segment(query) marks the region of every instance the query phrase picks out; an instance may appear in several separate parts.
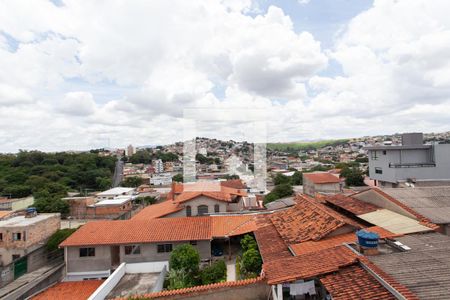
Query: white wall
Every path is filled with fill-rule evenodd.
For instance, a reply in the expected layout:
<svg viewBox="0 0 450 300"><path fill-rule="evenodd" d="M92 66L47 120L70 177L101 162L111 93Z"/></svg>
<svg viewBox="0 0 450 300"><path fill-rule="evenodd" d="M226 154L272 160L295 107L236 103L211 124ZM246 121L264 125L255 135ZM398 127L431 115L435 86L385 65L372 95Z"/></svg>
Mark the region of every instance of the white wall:
<svg viewBox="0 0 450 300"><path fill-rule="evenodd" d="M125 274L126 272L126 264L122 263L108 278L88 299L89 300L103 300L114 288L119 282Z"/></svg>
<svg viewBox="0 0 450 300"><path fill-rule="evenodd" d="M146 273L158 273L162 271L165 265L166 268L170 267L169 266L169 262L167 261L162 261L158 262L154 262L136 263L130 263L126 264L125 270L127 274Z"/></svg>

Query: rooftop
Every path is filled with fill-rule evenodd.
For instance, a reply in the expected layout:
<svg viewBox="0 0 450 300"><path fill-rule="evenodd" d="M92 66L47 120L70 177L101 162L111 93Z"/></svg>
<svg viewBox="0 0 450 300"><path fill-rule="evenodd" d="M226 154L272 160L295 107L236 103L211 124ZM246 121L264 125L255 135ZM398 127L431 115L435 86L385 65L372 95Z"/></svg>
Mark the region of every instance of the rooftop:
<svg viewBox="0 0 450 300"><path fill-rule="evenodd" d="M119 297L130 297L136 295L140 295L145 294L151 292L159 276L159 273L135 273L133 274L125 274L120 280L114 288L106 297L106 299L113 299Z"/></svg>
<svg viewBox="0 0 450 300"><path fill-rule="evenodd" d="M143 209L131 218L134 220L148 220L157 218L162 217L175 212L182 210L183 208L182 206L178 205L179 204L170 200L166 200L166 201L148 206Z"/></svg>
<svg viewBox="0 0 450 300"><path fill-rule="evenodd" d="M380 209L379 207L369 203L341 194L335 194L337 195L327 196L324 197L325 201L332 204L353 214L356 215L372 212Z"/></svg>
<svg viewBox="0 0 450 300"><path fill-rule="evenodd" d="M362 227L358 223L338 213L330 208L307 196L298 194L295 199L298 204L288 209L273 213L270 217L270 219L285 242L293 244L310 240L319 240L337 229L349 224L356 229Z"/></svg>
<svg viewBox="0 0 450 300"><path fill-rule="evenodd" d="M125 244L138 243L148 243L166 241L211 240L211 217L191 217L189 218L167 218L148 220L143 221L139 220L96 221L88 223L84 225L60 244L61 247L70 246L97 245Z"/></svg>
<svg viewBox="0 0 450 300"><path fill-rule="evenodd" d="M326 275L320 279L321 283L323 284L334 300L342 300L363 298L369 300L393 300L397 299L371 275L358 264L354 264L340 269L336 272Z"/></svg>
<svg viewBox="0 0 450 300"><path fill-rule="evenodd" d="M442 186L440 187L393 188L383 189L383 192L394 198L430 220L436 224L445 224L450 223L450 186Z"/></svg>
<svg viewBox="0 0 450 300"><path fill-rule="evenodd" d="M0 227L19 227L32 225L34 224L48 219L57 216L59 217L59 213L43 213L30 218L25 218L25 216L16 216L8 219L2 220L0 222Z"/></svg>
<svg viewBox="0 0 450 300"><path fill-rule="evenodd" d="M312 173L303 173L303 176L315 184L338 183L340 183L340 179L339 177L328 172L314 172Z"/></svg>
<svg viewBox="0 0 450 300"><path fill-rule="evenodd" d="M103 282L103 280L83 280L85 281L71 282L61 282L54 285L42 292L36 295L31 298L33 300L46 300L50 299L55 300L65 300L69 299L74 300L86 300Z"/></svg>
<svg viewBox="0 0 450 300"><path fill-rule="evenodd" d="M397 238L398 242L399 241L412 249L408 251L367 257L369 260L400 283L407 287L421 299L449 299L450 283L450 237L435 232L423 234L413 234Z"/></svg>
<svg viewBox="0 0 450 300"><path fill-rule="evenodd" d="M132 197L130 196L119 196L112 199L108 199L100 201L94 204L94 206L98 206L115 205L121 205L128 202L132 200Z"/></svg>
<svg viewBox="0 0 450 300"><path fill-rule="evenodd" d="M124 193L128 193L134 190L134 188L120 187L116 187L99 193L98 192L97 196L117 195L124 194Z"/></svg>

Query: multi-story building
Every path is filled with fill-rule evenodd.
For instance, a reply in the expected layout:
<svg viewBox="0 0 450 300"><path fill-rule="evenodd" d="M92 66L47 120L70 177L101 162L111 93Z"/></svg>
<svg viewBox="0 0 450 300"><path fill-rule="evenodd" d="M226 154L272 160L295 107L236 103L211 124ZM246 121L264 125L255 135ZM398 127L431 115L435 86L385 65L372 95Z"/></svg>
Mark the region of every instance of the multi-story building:
<svg viewBox="0 0 450 300"><path fill-rule="evenodd" d="M130 144L127 148L126 155L129 156L133 156L131 155L135 154L135 148Z"/></svg>
<svg viewBox="0 0 450 300"><path fill-rule="evenodd" d="M155 173L163 173L164 171L164 164L162 160L160 159L154 161L153 165L155 169Z"/></svg>
<svg viewBox="0 0 450 300"><path fill-rule="evenodd" d="M377 181L381 187L397 187L405 184L416 184L420 185L431 184L430 182L450 182L450 144L423 144L423 133L408 133L402 135L402 145L385 145L366 147L369 155L369 174L370 178Z"/></svg>

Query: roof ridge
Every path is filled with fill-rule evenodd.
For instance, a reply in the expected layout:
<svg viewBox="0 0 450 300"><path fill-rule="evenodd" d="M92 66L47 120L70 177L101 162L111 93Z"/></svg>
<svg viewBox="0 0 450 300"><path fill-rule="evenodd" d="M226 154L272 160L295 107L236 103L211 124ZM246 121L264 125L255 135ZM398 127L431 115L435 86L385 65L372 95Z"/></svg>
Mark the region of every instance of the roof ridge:
<svg viewBox="0 0 450 300"><path fill-rule="evenodd" d="M203 285L185 288L173 290L168 290L139 295L135 295L130 298L132 299L135 297L160 298L161 297L179 295L187 294L193 292L198 292L207 291L213 289L217 289L227 287L241 286L248 285L260 282L264 280L264 277L259 276L255 278L234 281L214 283L213 284ZM130 299L128 298L115 298L118 299Z"/></svg>

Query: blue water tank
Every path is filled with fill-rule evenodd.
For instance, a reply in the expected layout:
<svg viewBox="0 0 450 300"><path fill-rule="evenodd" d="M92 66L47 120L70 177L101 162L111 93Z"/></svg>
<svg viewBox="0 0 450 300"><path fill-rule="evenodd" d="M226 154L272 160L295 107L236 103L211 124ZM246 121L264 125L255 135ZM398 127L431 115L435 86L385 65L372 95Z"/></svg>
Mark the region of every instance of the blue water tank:
<svg viewBox="0 0 450 300"><path fill-rule="evenodd" d="M29 213L33 213L37 212L37 209L34 207L30 207L26 209L26 212Z"/></svg>
<svg viewBox="0 0 450 300"><path fill-rule="evenodd" d="M359 245L363 247L370 248L376 248L378 245L379 236L377 233L371 232L364 230L358 230L356 234L357 236Z"/></svg>

